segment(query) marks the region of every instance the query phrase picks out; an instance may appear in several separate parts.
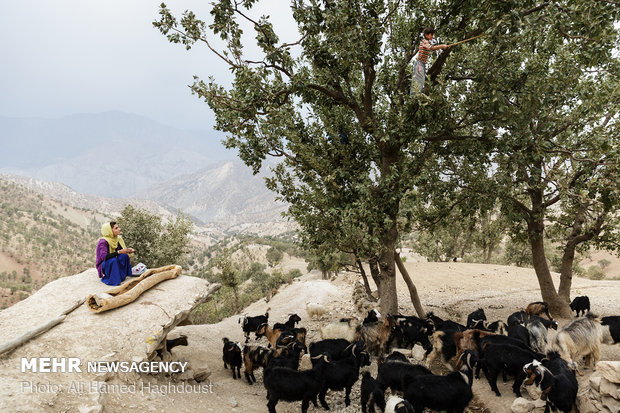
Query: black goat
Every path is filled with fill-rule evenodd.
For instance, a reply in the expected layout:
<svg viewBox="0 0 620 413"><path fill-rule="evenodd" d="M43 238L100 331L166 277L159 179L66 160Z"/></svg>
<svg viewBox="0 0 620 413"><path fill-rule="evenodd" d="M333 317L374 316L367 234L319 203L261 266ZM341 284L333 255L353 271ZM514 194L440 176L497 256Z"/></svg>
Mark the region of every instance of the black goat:
<svg viewBox="0 0 620 413"><path fill-rule="evenodd" d="M364 349L363 342L360 341L346 350L346 357L340 360L332 361L326 369L324 376L324 383L319 395L319 399L322 406L329 411L329 407L325 399L327 390L345 390L345 406L350 406L350 395L351 389L359 377L359 368L370 365L370 354Z"/></svg>
<svg viewBox="0 0 620 413"><path fill-rule="evenodd" d="M460 371L453 372L445 376L433 375L423 375L415 377L407 386L405 393L405 399L409 401L413 406L415 413L422 413L425 407L436 411L445 410L449 412L462 413L473 398L473 395L471 387L473 379L473 367L477 358L475 351L467 350L460 355L457 365L461 366Z"/></svg>
<svg viewBox="0 0 620 413"><path fill-rule="evenodd" d="M300 356L303 349L298 342L294 341L286 347L279 349L279 355L270 359L267 366L269 368L276 367L284 367L296 370L298 369L300 361Z"/></svg>
<svg viewBox="0 0 620 413"><path fill-rule="evenodd" d="M424 366L407 362L393 361L386 361L379 366L378 369L377 381L384 392L389 387L393 391L404 391L406 385L410 380L419 375L428 375L433 373Z"/></svg>
<svg viewBox="0 0 620 413"><path fill-rule="evenodd" d="M443 331L450 330L463 331L467 330L467 327L459 323L455 322L451 320L446 320L442 319L434 314L433 312L429 312L425 318L430 321L434 327L434 331L442 330Z"/></svg>
<svg viewBox="0 0 620 413"><path fill-rule="evenodd" d="M240 371L241 366L243 361L242 358L242 348L240 343L231 341L224 337L223 340L223 354L224 368L227 369L229 364L233 373L233 379L241 378Z"/></svg>
<svg viewBox="0 0 620 413"><path fill-rule="evenodd" d="M508 337L520 340L523 343L529 348L530 344L529 340L530 340L528 329L524 325L520 324L516 324L508 327Z"/></svg>
<svg viewBox="0 0 620 413"><path fill-rule="evenodd" d="M578 389L578 383L573 371L569 369L567 362L561 358L557 352L550 352L542 363L534 362L524 366L524 371L529 377L525 384L529 384L535 383L542 390L541 399L546 400L545 413L549 413L551 409L567 413L571 412L576 401Z"/></svg>
<svg viewBox="0 0 620 413"><path fill-rule="evenodd" d="M393 351L393 352L389 354L389 355L382 359L378 359L379 363L382 363L390 361L398 361L408 363L410 363L407 357L402 353L398 351Z"/></svg>
<svg viewBox="0 0 620 413"><path fill-rule="evenodd" d="M529 344L525 342L520 339L508 336L498 335L489 335L480 338L478 343L479 353L479 358L483 357L484 350L489 344L504 345L510 345L521 348L526 351L531 351ZM480 377L481 363L477 363L475 375L476 379ZM525 333L525 339L528 340L530 336L524 326L518 326L522 328ZM503 370L502 376L504 383L507 379L505 373ZM479 338L474 338L477 340Z"/></svg>
<svg viewBox="0 0 620 413"><path fill-rule="evenodd" d="M603 327L603 342L607 344L613 344L620 343L620 316L607 316L602 318L601 319L601 324Z"/></svg>
<svg viewBox="0 0 620 413"><path fill-rule="evenodd" d="M265 315L261 315L252 317L243 316L239 318L238 323L241 323L243 319L242 329L245 334L246 338L246 343L248 342L250 333L252 332L256 332L259 327L263 324L269 323L268 322L269 313L266 311Z"/></svg>
<svg viewBox="0 0 620 413"><path fill-rule="evenodd" d="M173 339L166 339L165 344L165 346L160 349L157 350L157 354L161 360L162 356L163 358L163 352L166 351L170 352L174 347L179 346L186 346L188 345L187 336L183 335L182 335L177 338Z"/></svg>
<svg viewBox="0 0 620 413"><path fill-rule="evenodd" d="M466 325L467 329L484 329L487 318L483 309L480 308L475 311L469 314L467 318L467 323Z"/></svg>
<svg viewBox="0 0 620 413"><path fill-rule="evenodd" d="M384 393L381 389L377 381L371 376L370 372L367 371L362 374L361 391L361 397L362 413L368 413L366 412L375 413L374 405L376 405L382 411L384 411L386 405Z"/></svg>
<svg viewBox="0 0 620 413"><path fill-rule="evenodd" d="M259 346L250 346L246 345L243 350L244 370L244 374L249 384L252 385L256 380L253 371L261 367L266 368L274 354L274 350Z"/></svg>
<svg viewBox="0 0 620 413"><path fill-rule="evenodd" d="M503 344L488 344L483 350L479 362L491 388L499 398L501 395L497 387L497 377L500 372L507 372L515 375L515 380L513 386L513 391L517 397L521 397L520 387L526 377L523 366L535 360L539 361L545 356L515 346Z"/></svg>
<svg viewBox="0 0 620 413"><path fill-rule="evenodd" d="M579 296L574 298L570 305L571 310L576 312L576 317L579 317L581 311L582 315L584 315L590 311L590 302L589 297L585 296Z"/></svg>
<svg viewBox="0 0 620 413"><path fill-rule="evenodd" d="M324 384L325 374L329 361L327 356L322 355L315 360L314 367L310 370L299 371L277 366L266 368L264 375L264 385L267 390L267 395L268 401L267 405L269 413L276 413L275 407L279 400L292 401L302 401L301 409L302 413L306 413L311 400L316 407L316 399Z"/></svg>
<svg viewBox="0 0 620 413"><path fill-rule="evenodd" d="M291 314L288 320L284 323L275 323L273 327L273 329L286 330L290 330L294 329L296 325L301 319L297 314Z"/></svg>
<svg viewBox="0 0 620 413"><path fill-rule="evenodd" d="M326 339L310 343L309 348L309 352L313 361L315 357L324 354L328 355L331 361L339 360L346 356L345 351L349 347L353 344L345 339Z"/></svg>

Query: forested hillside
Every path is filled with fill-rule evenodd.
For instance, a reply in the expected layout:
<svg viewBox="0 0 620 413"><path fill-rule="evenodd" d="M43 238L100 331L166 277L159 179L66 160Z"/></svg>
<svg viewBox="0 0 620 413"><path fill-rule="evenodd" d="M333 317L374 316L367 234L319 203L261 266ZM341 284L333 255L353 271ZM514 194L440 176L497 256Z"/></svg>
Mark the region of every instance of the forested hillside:
<svg viewBox="0 0 620 413"><path fill-rule="evenodd" d="M32 291L61 276L78 273L94 265L94 250L99 231L99 223L103 218L92 212L73 208L17 185L4 181L0 181L0 308L4 308L28 296Z"/></svg>

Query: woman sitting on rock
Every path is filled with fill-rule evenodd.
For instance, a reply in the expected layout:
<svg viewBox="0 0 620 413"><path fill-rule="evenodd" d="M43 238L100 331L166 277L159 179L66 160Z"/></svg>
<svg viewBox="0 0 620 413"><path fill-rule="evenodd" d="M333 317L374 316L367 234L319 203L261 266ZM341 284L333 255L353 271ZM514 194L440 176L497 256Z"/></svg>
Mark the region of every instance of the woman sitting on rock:
<svg viewBox="0 0 620 413"><path fill-rule="evenodd" d="M113 221L102 225L102 237L98 242L96 250L96 266L98 271L99 277L103 283L114 286L118 285L125 280L127 276L131 275L132 268L128 254L134 253L134 248L127 248L123 239L120 235L121 230L117 223Z"/></svg>

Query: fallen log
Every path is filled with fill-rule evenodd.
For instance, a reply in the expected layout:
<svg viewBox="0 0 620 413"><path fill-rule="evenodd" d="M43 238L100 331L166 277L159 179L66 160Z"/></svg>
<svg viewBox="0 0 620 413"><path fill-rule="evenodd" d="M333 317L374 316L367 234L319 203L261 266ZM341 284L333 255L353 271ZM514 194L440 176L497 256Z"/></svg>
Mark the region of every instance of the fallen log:
<svg viewBox="0 0 620 413"><path fill-rule="evenodd" d="M161 282L170 279L175 278L182 272L182 267L176 265L172 265L148 270L139 277L107 291L100 293L90 295L86 300L86 304L89 309L95 313L99 313L125 305L134 301L144 292Z"/></svg>

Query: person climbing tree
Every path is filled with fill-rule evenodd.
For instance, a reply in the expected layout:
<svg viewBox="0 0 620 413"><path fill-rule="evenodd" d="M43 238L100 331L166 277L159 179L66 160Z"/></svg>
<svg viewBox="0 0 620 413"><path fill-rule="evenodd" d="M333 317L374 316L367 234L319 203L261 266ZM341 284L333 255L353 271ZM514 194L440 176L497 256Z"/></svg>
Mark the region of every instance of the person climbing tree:
<svg viewBox="0 0 620 413"><path fill-rule="evenodd" d="M442 49L443 50L448 48L451 46L444 44L436 45L432 45L432 41L434 36L435 30L429 27L424 30L423 35L424 37L420 44L417 58L414 65L414 73L413 73L411 90L421 92L424 86L426 71L426 64L431 51Z"/></svg>

